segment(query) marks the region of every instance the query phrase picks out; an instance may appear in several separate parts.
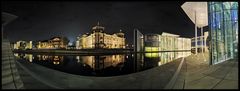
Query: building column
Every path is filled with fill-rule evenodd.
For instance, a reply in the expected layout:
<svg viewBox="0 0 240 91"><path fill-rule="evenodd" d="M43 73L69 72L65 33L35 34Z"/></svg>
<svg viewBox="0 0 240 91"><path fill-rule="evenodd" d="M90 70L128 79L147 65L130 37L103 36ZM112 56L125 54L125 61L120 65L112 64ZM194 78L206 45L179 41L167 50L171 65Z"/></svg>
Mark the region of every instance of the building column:
<svg viewBox="0 0 240 91"><path fill-rule="evenodd" d="M197 54L197 28L196 15L196 10L195 12L195 54Z"/></svg>
<svg viewBox="0 0 240 91"><path fill-rule="evenodd" d="M203 27L201 27L201 33L202 39L201 37L202 43L202 52L203 54L203 49L204 47L203 42L204 38L203 33Z"/></svg>

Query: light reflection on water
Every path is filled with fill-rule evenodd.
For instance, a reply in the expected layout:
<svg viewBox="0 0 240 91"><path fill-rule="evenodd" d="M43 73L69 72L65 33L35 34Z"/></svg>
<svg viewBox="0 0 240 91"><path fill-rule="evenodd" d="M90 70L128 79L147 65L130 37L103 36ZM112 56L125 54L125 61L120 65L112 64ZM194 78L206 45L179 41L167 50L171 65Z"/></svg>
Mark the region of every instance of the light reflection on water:
<svg viewBox="0 0 240 91"><path fill-rule="evenodd" d="M68 73L73 74L88 76L112 76L128 74L145 70L165 64L170 62L175 59L186 56L188 56L192 53L188 52L181 52L181 54L176 52L167 52L163 53L150 53L140 54L142 53L134 54L127 54L107 55L59 55L39 54L26 54L16 53L14 54L20 63L21 62L33 63L37 64L53 69L64 72Z"/></svg>

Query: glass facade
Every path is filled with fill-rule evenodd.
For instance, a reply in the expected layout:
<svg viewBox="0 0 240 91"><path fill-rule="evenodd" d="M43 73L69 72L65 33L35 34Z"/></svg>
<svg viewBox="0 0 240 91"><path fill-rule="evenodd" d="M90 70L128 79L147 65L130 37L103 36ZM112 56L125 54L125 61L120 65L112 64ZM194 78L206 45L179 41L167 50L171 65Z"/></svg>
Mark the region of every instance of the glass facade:
<svg viewBox="0 0 240 91"><path fill-rule="evenodd" d="M177 51L178 49L178 37L180 36L175 36L175 35L173 36L169 34L170 35L166 34L164 35L162 34L159 39L160 43L160 50L163 51ZM161 56L163 56L161 60L165 60L168 59L172 60L176 58L178 53L176 52L165 52L167 53L162 53Z"/></svg>
<svg viewBox="0 0 240 91"><path fill-rule="evenodd" d="M143 43L144 39L143 41L144 37L144 36L139 30L135 29L134 32L134 51L137 52L143 52L144 50L144 41Z"/></svg>
<svg viewBox="0 0 240 91"><path fill-rule="evenodd" d="M157 34L146 34L144 38L144 48L145 52L158 52L159 50L159 35ZM158 57L159 56L158 53L145 53L145 56L148 57Z"/></svg>
<svg viewBox="0 0 240 91"><path fill-rule="evenodd" d="M238 56L237 47L238 49L238 2L208 2L208 19L210 31L210 38L211 42L210 47L211 53L210 51L211 59L211 63L209 64L216 64L230 59L237 58Z"/></svg>
<svg viewBox="0 0 240 91"><path fill-rule="evenodd" d="M145 53L146 58L147 57L154 58L152 57L157 57L161 56L161 60L172 60L177 58L184 57L191 55L191 52L188 50L191 50L191 39L189 38L180 38L179 35L177 35L163 32L162 35L156 34L146 34L144 37L144 51L148 53ZM158 52L156 51L168 51L166 52L156 53Z"/></svg>

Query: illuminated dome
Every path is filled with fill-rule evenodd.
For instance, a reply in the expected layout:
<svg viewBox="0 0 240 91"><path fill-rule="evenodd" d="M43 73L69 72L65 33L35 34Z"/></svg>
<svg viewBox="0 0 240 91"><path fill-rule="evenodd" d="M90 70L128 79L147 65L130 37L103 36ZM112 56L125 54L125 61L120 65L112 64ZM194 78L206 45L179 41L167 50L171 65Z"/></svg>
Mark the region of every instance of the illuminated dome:
<svg viewBox="0 0 240 91"><path fill-rule="evenodd" d="M123 37L122 38L124 37L124 32L123 34L121 28L119 33L117 33L115 34L119 37Z"/></svg>
<svg viewBox="0 0 240 91"><path fill-rule="evenodd" d="M93 32L103 32L104 28L105 27L100 26L99 22L98 21L97 25L92 28Z"/></svg>

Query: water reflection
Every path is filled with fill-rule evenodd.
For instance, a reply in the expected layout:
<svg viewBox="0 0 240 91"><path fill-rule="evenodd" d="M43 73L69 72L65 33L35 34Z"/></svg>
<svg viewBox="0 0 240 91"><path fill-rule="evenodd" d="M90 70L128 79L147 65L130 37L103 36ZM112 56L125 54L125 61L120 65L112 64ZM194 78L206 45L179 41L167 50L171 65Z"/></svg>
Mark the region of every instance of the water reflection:
<svg viewBox="0 0 240 91"><path fill-rule="evenodd" d="M80 63L85 64L89 66L93 69L95 70L99 70L109 67L117 67L118 65L119 64L124 62L125 60L124 55L110 55L106 56L76 56L77 62Z"/></svg>
<svg viewBox="0 0 240 91"><path fill-rule="evenodd" d="M34 58L32 54L22 54L14 53L14 56L17 58L19 58L27 60L30 62L32 62Z"/></svg>
<svg viewBox="0 0 240 91"><path fill-rule="evenodd" d="M163 65L164 64L168 63L175 59L186 56L190 55L189 54L188 52L183 53L173 52L166 52L162 53L146 53L140 54L142 53L132 54L128 54L108 55L59 55L39 54L19 54L15 53L14 55L19 59L19 62L23 62L34 63L53 69L68 73L80 75L93 76L112 76L119 75L128 74L144 70Z"/></svg>
<svg viewBox="0 0 240 91"><path fill-rule="evenodd" d="M37 55L37 58L40 62L40 60L43 61L52 61L53 64L56 65L62 64L64 59L64 56L48 55Z"/></svg>
<svg viewBox="0 0 240 91"><path fill-rule="evenodd" d="M158 66L168 63L174 60L182 57L186 57L191 55L191 52L163 52L159 53L145 53L145 57L146 59L144 60L154 60L158 62Z"/></svg>

